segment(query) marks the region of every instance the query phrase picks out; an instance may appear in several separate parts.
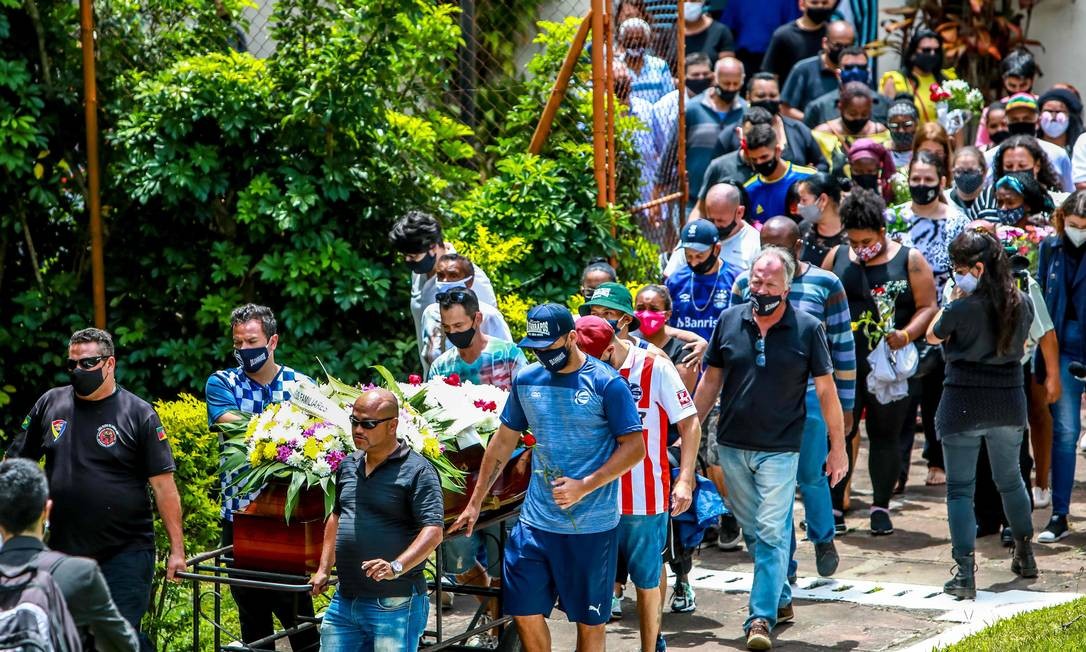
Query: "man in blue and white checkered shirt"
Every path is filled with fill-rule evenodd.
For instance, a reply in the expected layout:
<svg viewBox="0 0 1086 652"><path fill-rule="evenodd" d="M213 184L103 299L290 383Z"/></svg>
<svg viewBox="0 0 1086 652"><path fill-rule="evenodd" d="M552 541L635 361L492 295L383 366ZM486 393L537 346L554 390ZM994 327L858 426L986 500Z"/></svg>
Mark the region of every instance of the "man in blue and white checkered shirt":
<svg viewBox="0 0 1086 652"><path fill-rule="evenodd" d="M239 420L239 413L257 415L271 404L290 400L292 391L299 382L313 382L310 378L288 367L276 363L274 357L279 338L275 316L269 307L247 304L234 310L231 315L232 340L238 367L217 371L208 378L205 390L209 425ZM231 587L231 591L238 606L243 642L255 641L273 634L273 612L287 629L295 625L297 616L313 616L311 597L296 594ZM237 496L237 488L228 486L238 473L222 476L223 545L231 545L233 512L244 508L255 495ZM315 649L319 636L315 627L290 637L292 650Z"/></svg>

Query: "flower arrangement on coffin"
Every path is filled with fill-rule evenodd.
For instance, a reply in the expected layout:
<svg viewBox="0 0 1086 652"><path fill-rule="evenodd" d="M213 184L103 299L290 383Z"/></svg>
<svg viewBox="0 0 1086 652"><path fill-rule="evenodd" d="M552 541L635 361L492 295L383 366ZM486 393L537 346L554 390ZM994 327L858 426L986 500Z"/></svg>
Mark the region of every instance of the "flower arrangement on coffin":
<svg viewBox="0 0 1086 652"><path fill-rule="evenodd" d="M938 121L950 135L954 135L972 120L973 115L978 113L983 109L984 98L980 91L971 87L966 81L955 79L945 81L941 84L933 83L929 88L931 102L936 102Z"/></svg>

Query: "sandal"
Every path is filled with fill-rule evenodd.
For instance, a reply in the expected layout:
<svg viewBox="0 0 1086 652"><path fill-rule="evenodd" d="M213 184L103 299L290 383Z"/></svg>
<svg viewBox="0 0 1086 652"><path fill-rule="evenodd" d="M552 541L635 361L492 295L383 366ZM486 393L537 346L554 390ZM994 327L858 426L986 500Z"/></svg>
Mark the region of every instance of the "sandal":
<svg viewBox="0 0 1086 652"><path fill-rule="evenodd" d="M925 484L928 486L946 485L946 475L944 470L936 467L931 467L930 466Z"/></svg>

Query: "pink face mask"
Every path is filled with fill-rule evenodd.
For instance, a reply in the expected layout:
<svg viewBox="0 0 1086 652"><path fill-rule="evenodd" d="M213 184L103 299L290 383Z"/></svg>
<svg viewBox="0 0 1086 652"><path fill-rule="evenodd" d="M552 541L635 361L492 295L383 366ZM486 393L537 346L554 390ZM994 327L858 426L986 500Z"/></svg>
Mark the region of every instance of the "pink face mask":
<svg viewBox="0 0 1086 652"><path fill-rule="evenodd" d="M883 245L881 241L866 247L854 249L856 255L862 262L867 262L878 256L882 249Z"/></svg>
<svg viewBox="0 0 1086 652"><path fill-rule="evenodd" d="M664 325L666 321L666 317L665 313L648 310L635 311L635 315L638 319L640 323L640 332L646 336L651 336L658 332Z"/></svg>

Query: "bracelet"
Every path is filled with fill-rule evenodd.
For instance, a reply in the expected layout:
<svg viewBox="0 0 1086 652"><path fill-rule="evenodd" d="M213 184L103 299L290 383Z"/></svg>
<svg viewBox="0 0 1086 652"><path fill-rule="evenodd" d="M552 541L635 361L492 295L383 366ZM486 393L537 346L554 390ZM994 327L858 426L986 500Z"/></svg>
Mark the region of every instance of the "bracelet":
<svg viewBox="0 0 1086 652"><path fill-rule="evenodd" d="M905 342L906 345L911 342L911 337L907 330L903 329L899 330L904 336L906 341Z"/></svg>

